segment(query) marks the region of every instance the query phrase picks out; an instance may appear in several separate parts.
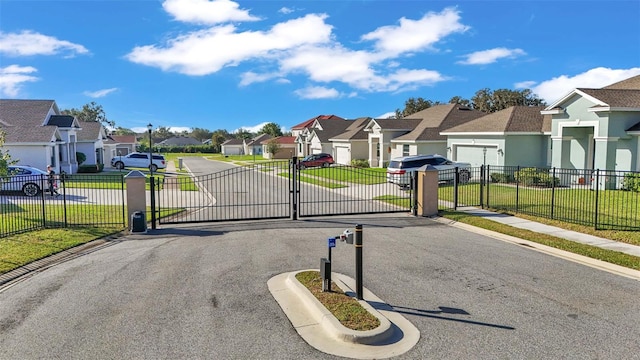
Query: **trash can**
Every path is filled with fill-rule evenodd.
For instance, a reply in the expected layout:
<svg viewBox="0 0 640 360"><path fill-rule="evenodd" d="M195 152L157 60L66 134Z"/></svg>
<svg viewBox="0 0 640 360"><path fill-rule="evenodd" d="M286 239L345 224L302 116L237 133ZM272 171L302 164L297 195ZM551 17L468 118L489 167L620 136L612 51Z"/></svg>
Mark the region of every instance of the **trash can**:
<svg viewBox="0 0 640 360"><path fill-rule="evenodd" d="M147 228L146 226L146 222L145 213L141 211L137 211L132 214L131 219L131 232L146 232Z"/></svg>

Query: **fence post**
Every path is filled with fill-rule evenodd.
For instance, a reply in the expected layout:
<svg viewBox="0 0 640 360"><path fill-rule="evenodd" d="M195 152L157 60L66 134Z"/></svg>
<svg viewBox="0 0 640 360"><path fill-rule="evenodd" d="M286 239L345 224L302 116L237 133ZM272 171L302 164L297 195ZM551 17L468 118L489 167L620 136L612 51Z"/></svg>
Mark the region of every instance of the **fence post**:
<svg viewBox="0 0 640 360"><path fill-rule="evenodd" d="M418 214L418 190L417 192L418 185L417 176L417 172L413 171L415 172L411 172L411 177L410 175L411 183L411 195L410 197L412 202L411 207L411 211L413 216L417 216Z"/></svg>
<svg viewBox="0 0 640 360"><path fill-rule="evenodd" d="M486 180L486 197L485 201L488 209L489 207L490 209L490 175L489 177L490 169L490 165L487 164L486 167L486 172L485 176Z"/></svg>
<svg viewBox="0 0 640 360"><path fill-rule="evenodd" d="M480 204L482 209L484 209L484 182L485 178L484 174L485 170L484 165L481 165L480 170L481 179L480 184Z"/></svg>
<svg viewBox="0 0 640 360"><path fill-rule="evenodd" d="M155 177L154 177L152 172L149 180L150 186L150 200L151 222L151 227L154 231L156 228L156 217L155 196Z"/></svg>
<svg viewBox="0 0 640 360"><path fill-rule="evenodd" d="M596 169L596 174L595 195L595 201L594 222L594 229L598 231L598 220L599 200L599 169Z"/></svg>
<svg viewBox="0 0 640 360"><path fill-rule="evenodd" d="M291 175L290 180L291 178L291 189L290 204L291 220L298 220L298 201L297 194L298 196L297 183L298 162L296 156L293 156L290 163Z"/></svg>
<svg viewBox="0 0 640 360"><path fill-rule="evenodd" d="M555 183L556 173L556 169L557 168L553 167L552 172L552 180L551 178L552 186L552 190L551 209L551 218L553 221L554 217L554 213L555 197Z"/></svg>
<svg viewBox="0 0 640 360"><path fill-rule="evenodd" d="M519 204L519 178L521 175L520 171L520 167L518 164L516 174L517 174L516 179L516 199L515 210L516 214L518 212Z"/></svg>
<svg viewBox="0 0 640 360"><path fill-rule="evenodd" d="M456 166L455 168L454 185L454 210L457 210L458 204L458 197L459 185L458 187L459 181L459 167Z"/></svg>

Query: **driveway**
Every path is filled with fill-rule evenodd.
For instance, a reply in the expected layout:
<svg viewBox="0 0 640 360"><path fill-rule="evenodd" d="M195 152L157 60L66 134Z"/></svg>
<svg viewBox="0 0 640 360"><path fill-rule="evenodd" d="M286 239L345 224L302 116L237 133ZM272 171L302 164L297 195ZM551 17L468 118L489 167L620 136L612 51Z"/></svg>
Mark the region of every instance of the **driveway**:
<svg viewBox="0 0 640 360"><path fill-rule="evenodd" d="M267 281L276 274L319 266L320 258L326 256L326 239L360 223L364 225L364 285L418 327L422 337L416 346L398 359L433 358L460 359L479 358L519 358L636 359L640 332L640 282L426 219L400 215L307 218L299 221L253 221L158 229L147 234L125 236L96 251L52 267L0 290L0 359L330 359L334 357L318 352L299 337L267 288ZM333 253L334 271L354 277L354 248L340 243Z"/></svg>

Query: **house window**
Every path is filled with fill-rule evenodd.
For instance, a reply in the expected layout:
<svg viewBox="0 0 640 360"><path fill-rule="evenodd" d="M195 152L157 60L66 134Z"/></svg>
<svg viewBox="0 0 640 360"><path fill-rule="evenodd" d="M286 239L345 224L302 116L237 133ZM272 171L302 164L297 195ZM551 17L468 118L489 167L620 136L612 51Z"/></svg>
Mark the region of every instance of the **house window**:
<svg viewBox="0 0 640 360"><path fill-rule="evenodd" d="M402 150L402 156L408 156L410 155L409 150L409 146L408 144L404 144Z"/></svg>
<svg viewBox="0 0 640 360"><path fill-rule="evenodd" d="M377 143L376 146L376 156L379 157L380 157L380 143Z"/></svg>

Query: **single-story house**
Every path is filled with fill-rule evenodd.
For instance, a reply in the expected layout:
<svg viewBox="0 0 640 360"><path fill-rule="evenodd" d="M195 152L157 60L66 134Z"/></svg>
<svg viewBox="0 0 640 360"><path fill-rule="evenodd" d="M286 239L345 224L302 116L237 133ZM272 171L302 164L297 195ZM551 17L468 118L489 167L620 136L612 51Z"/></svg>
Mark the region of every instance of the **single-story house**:
<svg viewBox="0 0 640 360"><path fill-rule="evenodd" d="M263 151L263 157L267 159L291 159L295 155L297 146L295 142L296 138L295 136L281 136L278 137L262 141ZM276 141L279 145L279 151L274 154L269 153L268 148L268 144L272 141Z"/></svg>
<svg viewBox="0 0 640 360"><path fill-rule="evenodd" d="M93 165L104 164L105 150L104 142L107 138L106 130L102 124L98 122L80 122L81 128L78 132L77 143L76 147L78 152L83 153L86 157L86 159L82 165Z"/></svg>
<svg viewBox="0 0 640 360"><path fill-rule="evenodd" d="M542 113L552 117L551 136L551 166L560 168L577 169L592 169L626 171L640 171L640 75L599 89L577 88L544 109Z"/></svg>
<svg viewBox="0 0 640 360"><path fill-rule="evenodd" d="M439 133L444 130L459 125L486 115L485 113L459 104L444 104L433 106L401 119L371 119L364 129L368 134L368 159L371 167L385 167L389 160L396 157L423 154L436 154L445 155L447 148L447 138Z"/></svg>
<svg viewBox="0 0 640 360"><path fill-rule="evenodd" d="M461 162L467 162L475 167L483 165L541 167L550 166L550 152L551 116L541 114L543 106L513 106L506 109L480 117L476 119L448 129L439 133L447 138L446 154L449 159Z"/></svg>
<svg viewBox="0 0 640 360"><path fill-rule="evenodd" d="M329 139L331 142L333 147L332 154L336 163L346 165L350 165L353 160L368 160L369 156L368 133L364 131L364 127L373 119L369 117L361 117L350 121L350 123L346 130L340 134L334 136Z"/></svg>
<svg viewBox="0 0 640 360"><path fill-rule="evenodd" d="M221 153L224 155L244 155L244 148L245 144L243 139L238 139L234 138L225 141L221 145Z"/></svg>
<svg viewBox="0 0 640 360"><path fill-rule="evenodd" d="M75 157L77 134L80 128L78 121L72 117L61 115L57 105L54 100L36 100L0 99L0 128L5 134L5 140L4 147L12 158L19 164L33 166L44 170L48 165L52 165L57 173L63 171L74 174L78 165Z"/></svg>
<svg viewBox="0 0 640 360"><path fill-rule="evenodd" d="M260 134L250 140L246 140L244 146L244 153L250 155L263 155L263 150L262 141L268 140L272 138L270 134Z"/></svg>

